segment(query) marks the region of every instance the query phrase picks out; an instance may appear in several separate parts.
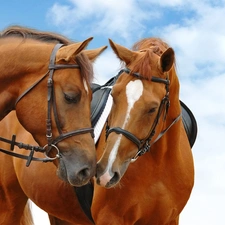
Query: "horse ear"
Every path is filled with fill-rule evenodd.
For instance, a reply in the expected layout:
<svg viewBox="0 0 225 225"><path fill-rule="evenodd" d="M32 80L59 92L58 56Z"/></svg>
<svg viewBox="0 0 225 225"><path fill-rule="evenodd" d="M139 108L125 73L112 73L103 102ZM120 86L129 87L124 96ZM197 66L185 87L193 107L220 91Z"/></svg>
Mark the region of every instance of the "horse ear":
<svg viewBox="0 0 225 225"><path fill-rule="evenodd" d="M89 58L89 60L92 62L94 62L98 55L99 56L107 47L108 46L104 46L96 49L86 50L81 51Z"/></svg>
<svg viewBox="0 0 225 225"><path fill-rule="evenodd" d="M159 61L160 67L160 68L162 71L163 72L168 72L171 68L172 67L175 60L175 54L173 49L172 48L168 48L161 56Z"/></svg>
<svg viewBox="0 0 225 225"><path fill-rule="evenodd" d="M115 43L110 39L109 38L109 42L112 49L119 59L125 62L127 66L131 62L132 62L136 56L137 52L136 54L135 52L128 49L127 48Z"/></svg>
<svg viewBox="0 0 225 225"><path fill-rule="evenodd" d="M86 48L89 43L93 38L94 37L91 37L85 40L86 41L76 43L61 47L58 51L56 55L56 62L58 62L62 60L67 61L69 61L73 56L73 58L84 49Z"/></svg>

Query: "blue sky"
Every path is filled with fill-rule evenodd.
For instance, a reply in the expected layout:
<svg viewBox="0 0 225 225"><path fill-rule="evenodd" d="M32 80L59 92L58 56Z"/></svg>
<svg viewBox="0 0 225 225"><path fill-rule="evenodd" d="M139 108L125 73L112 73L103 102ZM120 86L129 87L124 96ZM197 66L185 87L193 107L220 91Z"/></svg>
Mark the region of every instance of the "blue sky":
<svg viewBox="0 0 225 225"><path fill-rule="evenodd" d="M176 55L178 73L181 87L180 94L180 99L188 105L196 116L199 131L197 140L193 150L196 174L195 186L189 201L181 215L180 225L212 225L224 225L225 193L225 149L224 145L225 131L225 52L225 1L215 0L139 0L126 0L122 1L104 0L52 0L44 1L22 0L1 1L0 27L1 30L10 25L21 25L43 30L61 33L76 41L81 41L90 36L95 36L89 48L93 48L108 44L108 37L122 45L129 47L141 38L153 36L162 38L174 48ZM120 64L109 47L106 52L96 61L95 66L96 82L103 83L118 72Z"/></svg>

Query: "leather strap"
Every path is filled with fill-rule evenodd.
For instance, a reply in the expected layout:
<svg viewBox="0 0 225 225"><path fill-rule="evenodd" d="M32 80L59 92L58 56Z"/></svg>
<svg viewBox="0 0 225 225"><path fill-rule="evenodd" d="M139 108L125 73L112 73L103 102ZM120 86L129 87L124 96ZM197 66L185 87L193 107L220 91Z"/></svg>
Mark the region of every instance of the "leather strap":
<svg viewBox="0 0 225 225"><path fill-rule="evenodd" d="M83 128L81 129L80 129L63 134L65 133L63 133L55 139L53 140L52 144L56 145L56 144L65 139L76 135L82 135L80 134L90 133L93 139L94 137L94 128Z"/></svg>
<svg viewBox="0 0 225 225"><path fill-rule="evenodd" d="M129 132L119 127L112 127L114 128L109 128L109 129L106 134L106 139L110 133L114 132L118 134L122 134L127 138L137 145L139 148L143 142L143 141L138 139L136 136Z"/></svg>
<svg viewBox="0 0 225 225"><path fill-rule="evenodd" d="M33 84L18 97L15 103L15 109L18 102L37 85L49 74L48 82L47 85L48 89L47 98L47 111L46 128L46 132L47 144L43 148L36 146L32 146L21 143L15 142L15 134L11 140L6 139L0 137L0 141L2 141L11 144L11 150L13 151L15 145L20 148L24 148L31 151L29 156L23 155L13 152L2 149L0 151L5 153L9 155L24 159L27 159L27 166L29 166L32 160L36 161L40 161L47 162L52 161L60 157L59 148L55 145L63 140L72 136L86 133L90 133L93 139L94 137L94 128L86 128L80 129L66 133L63 133L61 129L60 130L60 125L57 112L53 81L53 75L55 70L61 69L76 68L80 68L80 66L76 64L55 64L56 53L63 44L56 44L53 49L50 57L50 61L48 69L50 69L42 77ZM53 108L54 117L58 130L59 134L60 135L53 140L52 133L52 125L51 112L51 108ZM40 151L45 153L46 158L37 158L33 157L34 151ZM56 157L52 158L47 156L52 149L56 149L57 152Z"/></svg>
<svg viewBox="0 0 225 225"><path fill-rule="evenodd" d="M20 154L18 153L16 153L12 151L5 150L0 148L0 152L2 152L8 155L16 157L22 159L26 159L27 161L26 165L27 167L29 166L31 161L49 162L52 162L52 158L48 157L44 158L39 158L33 157L33 154L35 150L31 150L30 154L29 156Z"/></svg>

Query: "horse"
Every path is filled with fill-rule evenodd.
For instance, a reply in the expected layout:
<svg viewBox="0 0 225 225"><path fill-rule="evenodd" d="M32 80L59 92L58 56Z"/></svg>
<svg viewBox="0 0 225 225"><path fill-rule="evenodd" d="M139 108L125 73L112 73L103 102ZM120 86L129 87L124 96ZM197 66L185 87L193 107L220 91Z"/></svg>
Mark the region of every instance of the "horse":
<svg viewBox="0 0 225 225"><path fill-rule="evenodd" d="M59 224L60 219L64 220L61 224L68 225L73 224L74 220L79 222L76 224L91 224L91 223L83 212L79 205L74 189L69 183L62 180L57 176L57 167L52 163L34 162L28 167L25 166L25 160L7 155L1 155L0 160L0 224L9 225L13 224L28 225L32 225L32 214L28 200L31 199L34 203L45 211L49 213L49 217L52 218L51 224ZM25 130L19 122L14 111L13 111L0 122L0 136L10 137L11 133L17 134L17 139L21 141L25 141L33 145L37 144L31 134ZM26 150L16 147L14 151L18 153L25 154ZM42 153L36 151L33 156L37 157L41 157ZM9 146L0 142L1 147L7 148ZM58 219L54 217L60 217Z"/></svg>
<svg viewBox="0 0 225 225"><path fill-rule="evenodd" d="M49 164L44 167L37 163L28 169L24 167L16 169L16 177L18 180L17 188L22 192L25 199L29 198L37 204L41 208L49 213L51 224L70 225L81 224L90 225L94 223L86 218L79 205L78 199L72 187L64 183L55 176L55 168ZM95 224L145 224L142 219L133 221L139 212L142 217L140 207L147 206L146 210L151 207L152 202L157 202L157 192L160 193L160 188L153 182L155 189L154 193L149 192L151 185L143 188L144 194L139 186L144 184L142 182L143 176L150 175L145 179L151 179L152 174L148 174L151 169L151 162L145 165L140 164L139 167L134 168L137 174L139 169L144 169L146 173L141 174L140 178L134 178L130 175L126 177L130 169L140 160L145 160L141 156L137 161L129 166L121 181L114 187L107 186L108 189L98 186L93 180L94 188L94 195L92 203L92 213ZM173 90L176 86L177 78L173 71L171 75L171 68L170 53L174 53L172 49L166 51L165 49L170 49L160 39L152 39L145 40L150 43L142 50L137 52L129 50L112 42L110 42L115 52L122 58L121 54L132 55L132 59L137 59L136 54L143 54L148 51L153 51L150 58L145 64L141 64L142 60L137 64L143 66L134 69L132 60L128 65L130 69L133 68L135 73L127 75L128 69L122 69L118 76L116 76L115 83L112 88L113 104L111 112L99 139L96 145L97 149L97 154L99 162L102 155L103 148L108 142L113 133L109 133L106 141L106 132L111 124L114 120L115 106L123 108L126 101L122 100L123 92L127 82L131 79L131 84L138 80L144 83L146 89L145 94L145 102L150 107L156 107L156 103L157 98L153 95L155 90L151 90L152 83L157 82L153 85L158 85L157 90L166 91L161 86L165 85L169 82L164 80L164 73L158 79L154 78L151 82L147 79L141 78L137 72L141 74L148 74L140 70L149 63L153 66L154 72L157 71L158 65L153 59L162 60L163 68L167 70L168 76L172 83L170 93L177 94L178 90ZM13 125L17 124L17 129L14 125L14 133L25 139L32 139L32 137L24 131L22 127L18 128L18 124L14 115L14 118L8 119ZM13 167L16 168L18 164L23 162L19 159L13 159L13 164L9 171L13 172ZM135 201L139 202L136 205L132 205L125 215L123 208L127 203L127 207ZM139 197L137 193L143 198L152 200L150 202L146 201L143 206L143 203L139 201ZM144 110L144 103L141 108L140 105L134 105L133 109ZM121 87L121 95L115 95L114 91ZM147 218L142 218L145 220L151 219L153 216L150 210ZM176 120L172 126L166 133L170 132L172 128L180 122ZM147 131L150 125L146 123L146 125L141 127ZM157 109L148 111L154 118L154 114ZM142 180L138 183L132 183L132 179L137 179ZM36 188L31 189L28 184L32 183ZM128 145L126 138L123 138L121 141ZM173 101L174 96L169 95L169 100ZM147 103L154 97L154 103ZM131 145L126 151L132 150L132 144ZM158 140L152 147L157 145L160 140ZM151 96L148 94L149 84ZM136 190L134 194L130 186ZM161 140L165 138L167 134L164 134ZM164 205L160 210L165 211ZM147 152L146 156L153 153ZM169 115L169 110L166 118L168 119ZM133 123L138 123L134 119ZM50 182L48 177L52 177ZM159 218L163 218L158 213ZM105 90L107 86L102 87ZM122 117L123 114L117 114ZM98 174L97 172L97 183L98 181ZM129 194L123 194L129 191ZM117 206L116 203L121 200ZM153 176L155 181L157 178ZM161 56L163 52L165 55ZM5 127L2 123L1 126Z"/></svg>
<svg viewBox="0 0 225 225"><path fill-rule="evenodd" d="M175 54L173 49L160 39L150 39L146 38L135 44L132 51L111 41L110 45L119 59L125 63L125 67L112 89L113 105L105 127L105 132L102 133L97 149L98 160L92 207L92 215L96 224L145 225L153 224L168 225L179 225L179 216L189 199L194 183L194 166L191 148L181 117L182 110L179 99L179 82L175 66Z"/></svg>
<svg viewBox="0 0 225 225"><path fill-rule="evenodd" d="M1 197L1 218L0 223L9 224L17 224L23 212L19 210L19 216L12 214L8 214L8 211L14 208L9 196L13 191L12 184L18 180L13 176L8 178L7 168L11 169L12 161L10 155L22 158L27 160L27 167L33 161L53 162L57 169L57 175L65 182L75 186L81 186L89 182L90 178L94 176L96 165L96 155L94 141L94 134L90 119L90 106L92 95L90 84L93 78L93 72L92 63L106 48L106 46L90 50L84 50L92 39L92 37L80 42L75 43L60 35L52 33L39 31L23 27L10 27L1 32L0 41L0 51L1 55L0 66L1 71L0 80L1 93L0 108L0 117L1 121L10 111L15 111L19 122L32 136L35 141L36 147L31 145L16 141L16 136L1 138L3 148L0 151L9 155L1 155L1 174L0 179L2 184L0 189ZM17 147L25 149L23 154L11 150ZM45 157L35 157L44 153ZM30 150L30 155L26 154L27 150ZM5 132L1 127L4 136ZM12 196L12 201L16 200Z"/></svg>

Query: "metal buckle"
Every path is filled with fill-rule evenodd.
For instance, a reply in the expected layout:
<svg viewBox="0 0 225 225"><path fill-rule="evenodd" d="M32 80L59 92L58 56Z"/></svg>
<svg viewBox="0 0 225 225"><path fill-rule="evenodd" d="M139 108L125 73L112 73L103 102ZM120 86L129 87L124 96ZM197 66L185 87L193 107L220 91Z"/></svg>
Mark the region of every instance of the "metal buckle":
<svg viewBox="0 0 225 225"><path fill-rule="evenodd" d="M43 149L47 149L48 151L45 151L44 154L46 158L52 161L61 157L60 154L59 148L55 145L53 144L49 145L47 143L43 148ZM56 149L57 153L56 153L55 157L49 157L48 154L54 149ZM49 150L48 150L49 147L51 147Z"/></svg>

